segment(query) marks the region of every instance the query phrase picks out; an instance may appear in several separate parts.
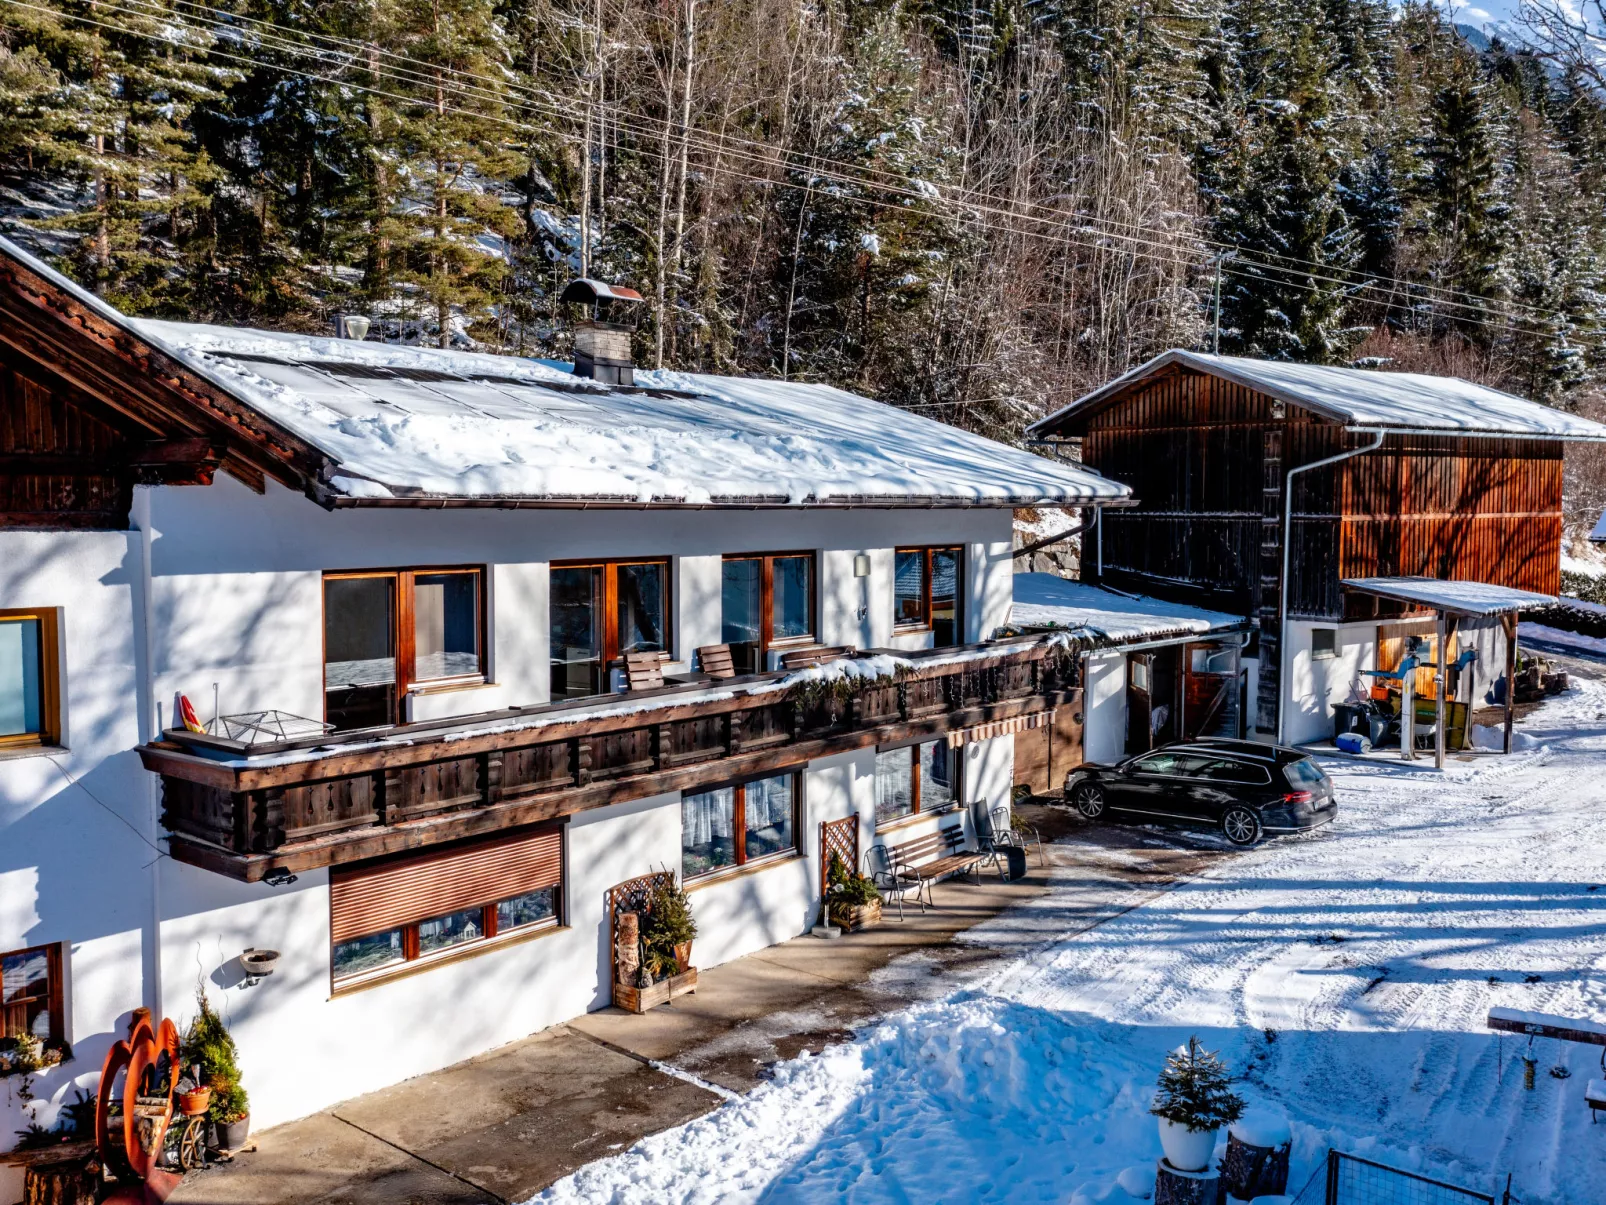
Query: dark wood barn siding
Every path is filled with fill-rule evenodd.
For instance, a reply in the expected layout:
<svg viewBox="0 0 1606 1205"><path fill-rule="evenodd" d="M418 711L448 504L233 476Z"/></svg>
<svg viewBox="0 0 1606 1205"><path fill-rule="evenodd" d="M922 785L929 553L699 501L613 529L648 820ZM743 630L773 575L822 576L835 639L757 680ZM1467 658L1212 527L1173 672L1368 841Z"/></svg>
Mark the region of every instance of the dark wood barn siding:
<svg viewBox="0 0 1606 1205"><path fill-rule="evenodd" d="M1553 594L1560 589L1559 547L1562 531L1562 445L1558 442L1414 436L1390 437L1382 449L1346 463L1341 483L1343 516L1337 577L1415 575L1470 579ZM1374 613L1364 599L1350 598L1348 616L1362 619Z"/></svg>
<svg viewBox="0 0 1606 1205"><path fill-rule="evenodd" d="M0 527L126 528L133 476L126 467L125 439L116 429L91 413L63 382L9 354L0 351Z"/></svg>

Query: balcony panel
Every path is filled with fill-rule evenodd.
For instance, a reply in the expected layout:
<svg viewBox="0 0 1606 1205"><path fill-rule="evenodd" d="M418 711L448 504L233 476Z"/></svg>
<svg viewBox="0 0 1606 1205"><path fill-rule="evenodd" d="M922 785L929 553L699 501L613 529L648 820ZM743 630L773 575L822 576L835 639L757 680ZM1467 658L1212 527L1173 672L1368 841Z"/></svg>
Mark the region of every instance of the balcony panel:
<svg viewBox="0 0 1606 1205"><path fill-rule="evenodd" d="M279 870L297 872L479 835L627 800L800 767L812 759L887 742L937 738L948 731L1044 711L1076 701L1077 659L1049 638L1032 637L927 653L900 653L896 678L864 680L777 673L673 685L657 690L283 743L265 749L234 746L217 738L176 733L139 750L145 766L163 776L164 816L173 857L249 882Z"/></svg>

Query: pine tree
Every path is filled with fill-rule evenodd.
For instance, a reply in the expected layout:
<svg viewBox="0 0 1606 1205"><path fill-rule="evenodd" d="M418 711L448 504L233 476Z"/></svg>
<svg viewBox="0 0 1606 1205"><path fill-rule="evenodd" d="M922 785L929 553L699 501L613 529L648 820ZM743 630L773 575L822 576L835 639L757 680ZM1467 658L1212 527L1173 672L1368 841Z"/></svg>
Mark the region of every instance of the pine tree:
<svg viewBox="0 0 1606 1205"><path fill-rule="evenodd" d="M1158 1080L1158 1090L1150 1110L1152 1114L1192 1130L1213 1130L1239 1119L1245 1107L1244 1100L1230 1089L1234 1080L1227 1066L1216 1053L1204 1050L1194 1035L1186 1045L1170 1053Z"/></svg>

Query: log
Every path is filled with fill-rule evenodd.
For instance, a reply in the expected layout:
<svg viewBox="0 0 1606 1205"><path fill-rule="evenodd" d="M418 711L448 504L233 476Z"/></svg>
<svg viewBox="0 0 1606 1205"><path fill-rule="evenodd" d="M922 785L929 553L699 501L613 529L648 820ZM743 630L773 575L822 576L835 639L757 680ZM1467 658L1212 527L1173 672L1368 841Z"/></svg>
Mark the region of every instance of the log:
<svg viewBox="0 0 1606 1205"><path fill-rule="evenodd" d="M632 911L618 914L616 925L616 944L614 953L615 967L615 982L635 985L640 964L639 914Z"/></svg>
<svg viewBox="0 0 1606 1205"><path fill-rule="evenodd" d="M91 1174L89 1157L37 1163L28 1166L25 1173L23 1205L91 1205L96 1199L95 1177Z"/></svg>
<svg viewBox="0 0 1606 1205"><path fill-rule="evenodd" d="M1217 1205L1220 1196L1218 1175L1213 1171L1184 1172L1174 1169L1162 1156L1157 1165L1157 1176L1154 1197L1154 1205Z"/></svg>
<svg viewBox="0 0 1606 1205"><path fill-rule="evenodd" d="M1281 1195L1286 1191L1289 1173L1291 1141L1274 1146L1253 1145L1229 1130L1226 1152L1220 1165L1220 1177L1226 1194L1244 1200L1252 1200L1258 1197Z"/></svg>

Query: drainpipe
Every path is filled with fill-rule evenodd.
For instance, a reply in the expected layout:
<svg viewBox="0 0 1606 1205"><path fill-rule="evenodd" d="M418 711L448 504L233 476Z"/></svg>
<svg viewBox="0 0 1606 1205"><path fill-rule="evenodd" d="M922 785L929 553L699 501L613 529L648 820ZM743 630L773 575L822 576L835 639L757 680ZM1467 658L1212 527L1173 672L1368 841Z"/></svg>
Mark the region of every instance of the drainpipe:
<svg viewBox="0 0 1606 1205"><path fill-rule="evenodd" d="M1287 645L1288 589L1291 528L1292 492L1295 476L1319 468L1337 463L1379 448L1389 432L1377 430L1372 443L1351 449L1308 464L1289 469L1285 475L1285 495L1282 522L1282 569L1280 581L1278 650L1279 664L1279 694L1275 743L1281 745L1284 740L1286 708L1284 704L1289 687Z"/></svg>
<svg viewBox="0 0 1606 1205"><path fill-rule="evenodd" d="M152 658L155 648L152 611L152 549L151 486L135 489L131 509L131 520L139 535L140 564L136 590L139 623L136 638L140 647L137 663L136 687L141 741L160 739L161 733L156 711L155 680ZM164 1016L161 931L162 911L160 888L161 858L159 854L149 865L149 895L151 935L150 998L145 1001L155 1024ZM149 844L159 852L162 840L160 784L156 775L146 772Z"/></svg>

